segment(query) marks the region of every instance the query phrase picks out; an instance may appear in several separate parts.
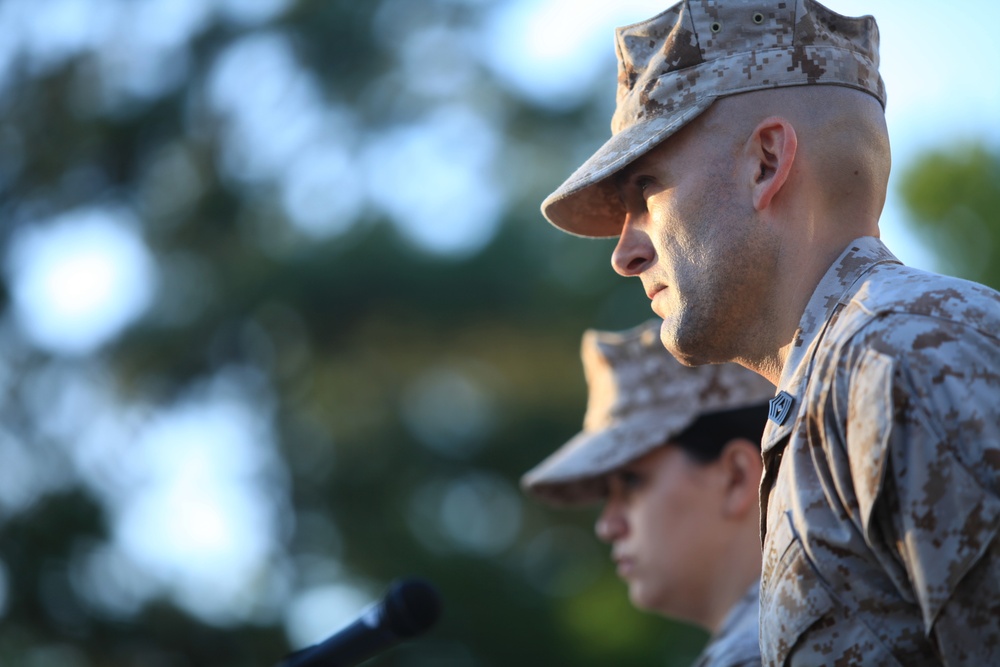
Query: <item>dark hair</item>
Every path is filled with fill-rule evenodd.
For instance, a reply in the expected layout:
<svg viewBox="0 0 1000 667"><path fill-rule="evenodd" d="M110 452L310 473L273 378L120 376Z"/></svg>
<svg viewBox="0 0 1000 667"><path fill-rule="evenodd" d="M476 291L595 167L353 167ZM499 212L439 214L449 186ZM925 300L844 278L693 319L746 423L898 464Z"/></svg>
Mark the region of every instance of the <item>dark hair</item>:
<svg viewBox="0 0 1000 667"><path fill-rule="evenodd" d="M698 417L692 424L679 434L668 441L681 448L699 463L710 463L718 458L727 443L734 439L742 438L748 440L759 447L768 416L768 402L757 404L742 408L706 413Z"/></svg>

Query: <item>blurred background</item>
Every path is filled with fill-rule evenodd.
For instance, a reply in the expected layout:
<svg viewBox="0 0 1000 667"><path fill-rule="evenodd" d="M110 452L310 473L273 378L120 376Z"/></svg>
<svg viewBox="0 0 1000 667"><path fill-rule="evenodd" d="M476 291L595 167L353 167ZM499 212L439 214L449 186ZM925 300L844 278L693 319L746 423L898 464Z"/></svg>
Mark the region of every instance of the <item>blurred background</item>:
<svg viewBox="0 0 1000 667"><path fill-rule="evenodd" d="M446 602L444 619L427 637L385 655L380 666L685 665L697 654L706 636L693 629L634 611L591 529L594 511L554 512L520 496L518 476L580 429L586 393L577 350L584 328L628 328L653 315L640 288L611 272L611 242L576 239L552 229L538 213L539 202L608 136L616 80L611 28L658 14L667 3L643 1L526 0L0 0L0 604L0 664L28 667L124 667L263 666L342 627L400 575L419 575L438 583ZM940 2L827 2L843 14L873 13L879 21L895 166L883 227L886 242L905 262L1000 286L1000 43L989 28L1000 23L1000 5L984 0L945 10Z"/></svg>

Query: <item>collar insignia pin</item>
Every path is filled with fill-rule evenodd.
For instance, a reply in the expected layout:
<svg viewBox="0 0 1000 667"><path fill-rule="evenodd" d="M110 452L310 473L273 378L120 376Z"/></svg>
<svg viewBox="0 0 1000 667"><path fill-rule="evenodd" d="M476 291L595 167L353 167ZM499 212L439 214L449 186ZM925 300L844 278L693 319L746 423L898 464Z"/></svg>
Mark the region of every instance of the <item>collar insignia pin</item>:
<svg viewBox="0 0 1000 667"><path fill-rule="evenodd" d="M779 426L783 425L787 419L791 408L794 402L793 397L784 391L781 391L769 401L769 419L774 422Z"/></svg>

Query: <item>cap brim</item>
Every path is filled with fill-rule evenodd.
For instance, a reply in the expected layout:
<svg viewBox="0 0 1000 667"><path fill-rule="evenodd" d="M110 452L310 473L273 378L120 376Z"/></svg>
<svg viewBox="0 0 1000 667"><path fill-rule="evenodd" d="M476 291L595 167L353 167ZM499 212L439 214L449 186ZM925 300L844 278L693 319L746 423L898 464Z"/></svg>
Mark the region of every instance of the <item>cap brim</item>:
<svg viewBox="0 0 1000 667"><path fill-rule="evenodd" d="M679 433L691 423L693 417L686 415L671 415L658 410L644 415L633 415L628 419L598 431L582 431L522 477L521 486L524 491L550 504L566 506L590 504L601 501L605 495L604 478L606 474L668 442L669 438Z"/></svg>
<svg viewBox="0 0 1000 667"><path fill-rule="evenodd" d="M541 208L543 214L550 223L562 230L577 236L605 238L619 236L624 219L624 210L615 183L609 178L661 143L708 108L716 98L704 97L694 101L692 105L665 116L657 116L634 124L614 135L558 188L543 201Z"/></svg>

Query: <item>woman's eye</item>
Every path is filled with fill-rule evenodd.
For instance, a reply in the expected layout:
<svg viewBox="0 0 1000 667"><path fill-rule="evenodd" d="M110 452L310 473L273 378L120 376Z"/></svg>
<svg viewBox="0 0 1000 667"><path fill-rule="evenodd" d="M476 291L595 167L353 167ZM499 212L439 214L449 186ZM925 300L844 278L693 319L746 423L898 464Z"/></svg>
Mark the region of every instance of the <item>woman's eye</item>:
<svg viewBox="0 0 1000 667"><path fill-rule="evenodd" d="M628 490L633 490L639 488L641 485L643 480L639 474L630 470L623 470L618 475L622 488Z"/></svg>

